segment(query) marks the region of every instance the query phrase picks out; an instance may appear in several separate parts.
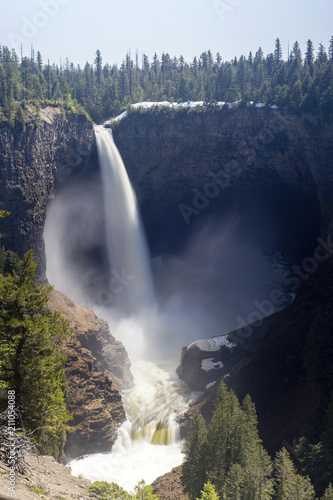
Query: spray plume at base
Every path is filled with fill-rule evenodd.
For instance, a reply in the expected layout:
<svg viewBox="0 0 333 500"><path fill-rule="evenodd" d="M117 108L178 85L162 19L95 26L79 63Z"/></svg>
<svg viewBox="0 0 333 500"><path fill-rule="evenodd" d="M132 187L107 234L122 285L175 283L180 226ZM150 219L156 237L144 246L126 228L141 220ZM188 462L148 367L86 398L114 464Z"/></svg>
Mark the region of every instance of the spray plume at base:
<svg viewBox="0 0 333 500"><path fill-rule="evenodd" d="M234 237L237 218L197 233L186 252L177 260L158 260L160 288L159 308L155 303L147 249L134 194L123 163L109 131L101 127L96 127L96 137L101 167L103 195L97 190L94 197L103 198L102 211L95 213L96 201L90 199L92 195L91 185L72 188L50 204L45 231L48 276L52 284L78 302L93 309L98 316L108 321L111 331L125 346L131 360L135 381L134 387L122 395L128 420L120 426L117 440L109 454L97 454L71 463L73 473L94 480L106 480L117 483L130 491L142 477L148 483L183 462L182 445L177 431L176 416L185 411L192 397L175 375L175 366L179 361L181 347L195 340L229 332L240 306L246 311L250 306L249 295L258 296L256 281L266 282L271 274L261 253L239 245ZM105 236L98 244L104 251L90 251L88 247L96 247L96 228L102 226L100 219L104 221ZM91 258L91 253L104 256L104 268L98 261ZM226 316L228 300L231 305L229 323L221 319ZM74 224L68 225L68 214L74 208ZM113 298L107 303L98 301L101 297L109 298ZM86 259L77 259L83 248ZM174 365L166 365L165 361L171 359ZM91 260L96 264L89 267ZM76 230L79 221L80 231Z"/></svg>
<svg viewBox="0 0 333 500"><path fill-rule="evenodd" d="M109 480L131 491L142 478L148 483L182 463L183 455L176 417L187 409L191 397L175 374L174 367L147 361L152 345L157 346L157 338L161 331L161 324L154 302L152 279L147 248L134 193L121 158L109 131L101 127L95 127L102 182L104 227L106 252L96 254L105 254L104 265L94 265L89 268L89 263L96 251L90 252L89 247L103 246L103 241L96 243L96 225L101 226L95 209L99 207L94 199L102 196L97 189L93 197L90 184L71 186L50 204L44 235L46 245L48 278L57 287L79 302L94 309L97 315L107 320L115 337L123 342L131 358L135 385L122 394L127 420L118 428L118 438L109 454L96 454L71 462L72 472L92 480ZM85 293L91 282L95 283L97 293L93 292L93 300ZM98 297L110 298L110 293L113 297L109 305L104 302L98 306ZM84 258L79 253L83 248ZM81 234L76 230L79 225ZM95 271L100 277L93 276ZM68 219L73 220L69 225Z"/></svg>

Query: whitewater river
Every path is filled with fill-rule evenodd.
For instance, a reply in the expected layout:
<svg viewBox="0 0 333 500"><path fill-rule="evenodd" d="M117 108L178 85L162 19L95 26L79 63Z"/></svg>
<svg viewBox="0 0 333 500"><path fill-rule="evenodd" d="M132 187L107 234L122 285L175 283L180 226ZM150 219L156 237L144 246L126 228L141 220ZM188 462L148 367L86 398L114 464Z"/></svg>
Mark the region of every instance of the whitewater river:
<svg viewBox="0 0 333 500"><path fill-rule="evenodd" d="M179 429L176 423L176 417L187 409L190 397L185 391L183 385L171 371L169 366L158 366L152 362L142 361L132 363L132 371L134 378L134 387L123 394L123 402L128 418L119 429L118 438L112 449L111 453L90 455L85 458L71 462L72 473L76 476L80 475L91 480L104 480L117 483L128 491L132 491L135 485L143 478L148 485L159 476L168 472L174 467L181 464L184 456L182 450L184 443L180 440Z"/></svg>

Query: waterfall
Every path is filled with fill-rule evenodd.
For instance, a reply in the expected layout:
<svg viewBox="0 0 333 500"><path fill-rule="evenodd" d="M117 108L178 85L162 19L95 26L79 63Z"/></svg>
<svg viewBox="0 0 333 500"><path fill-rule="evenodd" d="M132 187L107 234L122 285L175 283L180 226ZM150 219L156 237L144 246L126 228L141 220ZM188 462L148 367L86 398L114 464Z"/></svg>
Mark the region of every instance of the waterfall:
<svg viewBox="0 0 333 500"><path fill-rule="evenodd" d="M134 387L123 393L123 402L128 418L118 429L118 437L109 454L95 454L70 462L72 473L77 476L81 475L93 481L102 480L117 483L128 491L133 491L134 486L143 478L148 484L182 463L184 456L182 452L183 443L180 439L178 427L176 423L176 416L187 410L191 395L184 390L184 386L170 367L159 366L150 362L141 361L133 363L132 368L135 382Z"/></svg>
<svg viewBox="0 0 333 500"><path fill-rule="evenodd" d="M70 463L74 475L81 475L92 480L104 480L117 483L130 492L141 479L149 483L183 462L183 446L176 418L186 410L193 396L176 376L175 368L180 350L183 344L181 332L189 330L193 333L193 328L185 327L183 323L154 307L154 294L148 252L135 196L119 152L113 140L111 131L97 125L95 129L102 183L102 191L87 183L71 186L54 200L49 206L44 233L47 257L47 274L50 282L73 299L93 309L99 317L107 321L115 338L123 343L131 361L135 385L121 394L127 419L118 429L117 439L109 453L93 454ZM103 266L97 268L96 277L89 259L91 250L98 241L103 244ZM112 300L99 300L98 292L112 294ZM104 267L104 247L110 264ZM170 353L175 348L177 359L170 359Z"/></svg>
<svg viewBox="0 0 333 500"><path fill-rule="evenodd" d="M145 307L153 304L154 299L152 279L144 233L137 205L137 201L120 154L113 140L111 129L106 129L102 126L96 126L95 131L103 186L106 223L106 232L110 271L109 291L112 295L112 301L117 308L122 310L129 314L133 314Z"/></svg>

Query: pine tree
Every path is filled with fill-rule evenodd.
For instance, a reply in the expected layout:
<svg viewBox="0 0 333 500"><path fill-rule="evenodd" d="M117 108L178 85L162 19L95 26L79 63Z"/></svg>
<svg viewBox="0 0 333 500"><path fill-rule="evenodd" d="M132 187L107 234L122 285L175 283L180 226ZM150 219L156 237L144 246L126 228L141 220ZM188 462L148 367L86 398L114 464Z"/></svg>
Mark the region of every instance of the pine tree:
<svg viewBox="0 0 333 500"><path fill-rule="evenodd" d="M209 480L204 486L203 490L199 499L196 500L219 500L219 499L214 486Z"/></svg>
<svg viewBox="0 0 333 500"><path fill-rule="evenodd" d="M291 493L293 486L296 473L295 468L290 458L288 451L283 447L282 450L277 453L274 464L275 465L276 481L276 500L291 500Z"/></svg>
<svg viewBox="0 0 333 500"><path fill-rule="evenodd" d="M330 40L329 48L328 51L329 59L332 63L333 61L333 35Z"/></svg>
<svg viewBox="0 0 333 500"><path fill-rule="evenodd" d="M244 471L240 464L234 464L230 469L226 478L225 483L223 489L223 498L230 500L242 500L243 498Z"/></svg>
<svg viewBox="0 0 333 500"><path fill-rule="evenodd" d="M100 86L102 82L102 78L103 74L102 69L102 56L100 50L97 50L96 52L96 56L94 61L95 67L96 76L98 85Z"/></svg>
<svg viewBox="0 0 333 500"><path fill-rule="evenodd" d="M199 496L206 479L206 463L205 459L207 439L207 431L205 422L201 414L197 412L194 417L191 432L187 440L187 447L182 470L181 480L184 487L184 491L188 494L190 499L194 499Z"/></svg>
<svg viewBox="0 0 333 500"><path fill-rule="evenodd" d="M243 425L243 414L238 400L234 392L228 390L226 384L222 381L219 387L215 404L215 410L213 416L209 425L207 439L208 444L207 449L207 468L209 472L209 478L217 488L218 495L222 495L223 487L226 476L229 470L234 463L240 463L242 459L242 436L240 430Z"/></svg>
<svg viewBox="0 0 333 500"><path fill-rule="evenodd" d="M324 45L320 42L318 47L317 60L318 61L321 63L325 63L327 60L327 56Z"/></svg>
<svg viewBox="0 0 333 500"><path fill-rule="evenodd" d="M324 494L321 500L333 500L333 488L332 484L329 484L328 488L326 489Z"/></svg>
<svg viewBox="0 0 333 500"><path fill-rule="evenodd" d="M33 255L31 251L21 261L18 272L14 271L6 276L0 275L0 333L0 377L1 381L0 402L5 405L6 390L15 390L15 398L24 424L27 430L32 431L42 451L57 457L62 451L65 438L66 423L69 419L66 409L64 394L64 366L65 360L60 351L60 342L71 332L67 322L62 319L59 313L50 313L47 308L49 287L39 286L35 283L34 276L36 265L33 261Z"/></svg>
<svg viewBox="0 0 333 500"><path fill-rule="evenodd" d="M292 52L292 56L293 60L302 62L302 55L300 47L298 42L296 41L293 46Z"/></svg>
<svg viewBox="0 0 333 500"><path fill-rule="evenodd" d="M327 485L328 481L329 462L328 455L322 442L320 442L313 444L305 437L301 437L295 448L297 470L301 475L309 477L316 491L322 493Z"/></svg>
<svg viewBox="0 0 333 500"><path fill-rule="evenodd" d="M307 48L305 56L305 60L308 65L309 66L311 67L314 61L314 47L312 41L309 39L308 38L307 44Z"/></svg>
<svg viewBox="0 0 333 500"><path fill-rule="evenodd" d="M277 38L275 42L274 59L275 63L278 64L282 59L282 48L279 37Z"/></svg>
<svg viewBox="0 0 333 500"><path fill-rule="evenodd" d="M276 500L315 500L315 492L313 487L309 478L297 474L293 463L288 452L284 447L279 453L277 453L275 460L276 484Z"/></svg>

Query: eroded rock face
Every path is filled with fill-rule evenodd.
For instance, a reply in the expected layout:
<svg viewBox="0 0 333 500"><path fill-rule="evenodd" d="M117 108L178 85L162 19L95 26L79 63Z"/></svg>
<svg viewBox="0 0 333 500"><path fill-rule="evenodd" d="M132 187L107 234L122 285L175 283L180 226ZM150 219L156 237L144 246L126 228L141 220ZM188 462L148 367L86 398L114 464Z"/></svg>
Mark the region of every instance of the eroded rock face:
<svg viewBox="0 0 333 500"><path fill-rule="evenodd" d="M65 373L69 391L69 412L73 417L69 424L73 427L67 434L67 439L65 450L67 457L74 458L84 454L110 451L116 437L116 429L126 418L119 390L131 386L132 378L130 370L130 363L124 346L111 335L107 323L97 318L91 310L76 305L61 292L53 290L50 294L49 306L52 311L60 311L64 318L70 321L71 325L76 330L76 336L67 340L63 348L63 352L67 358Z"/></svg>
<svg viewBox="0 0 333 500"><path fill-rule="evenodd" d="M234 214L238 221L238 233L262 248L279 248L282 254L301 259L309 252L319 232L321 214L325 217L329 209L333 180L330 157L333 147L333 125L325 124L310 116L297 116L285 115L278 110L260 109L236 109L205 112L196 111L131 113L114 127L113 134L137 194L152 253L176 253L195 230L197 224L204 223L210 217L220 217L224 214Z"/></svg>
<svg viewBox="0 0 333 500"><path fill-rule="evenodd" d="M222 376L226 376L233 365L246 354L246 350L242 347L235 349L237 346L226 336L216 337L209 339L205 339L194 342L182 349L180 364L177 369L177 374L191 389L198 390L210 389Z"/></svg>
<svg viewBox="0 0 333 500"><path fill-rule="evenodd" d="M69 179L88 171L94 170L98 166L95 141L92 123L85 116L67 115L63 109L46 106L41 111L40 118L35 126L28 125L24 133L20 127L11 128L7 125L0 126L0 199L3 208L12 213L2 223L2 243L8 249L18 252L21 256L32 247L36 256L38 263L37 271L40 277L45 277L45 253L43 235L47 203L54 195Z"/></svg>
<svg viewBox="0 0 333 500"><path fill-rule="evenodd" d="M159 477L152 483L153 491L161 500L184 500L187 498L183 490L183 487L181 483L182 466L174 468L171 472Z"/></svg>

